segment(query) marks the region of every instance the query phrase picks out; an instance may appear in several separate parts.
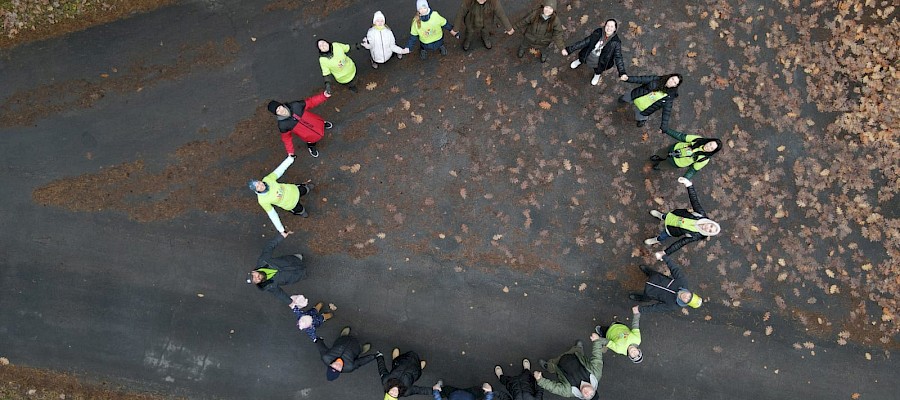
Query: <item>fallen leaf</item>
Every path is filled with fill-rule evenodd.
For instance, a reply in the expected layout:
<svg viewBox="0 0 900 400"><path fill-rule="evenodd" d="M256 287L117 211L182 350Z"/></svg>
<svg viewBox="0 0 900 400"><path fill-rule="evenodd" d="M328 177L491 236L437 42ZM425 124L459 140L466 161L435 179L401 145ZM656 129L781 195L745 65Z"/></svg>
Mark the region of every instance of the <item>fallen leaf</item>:
<svg viewBox="0 0 900 400"><path fill-rule="evenodd" d="M464 199L468 198L467 197L467 192L465 188L461 188L459 192L461 197Z"/></svg>
<svg viewBox="0 0 900 400"><path fill-rule="evenodd" d="M506 286L504 286L502 290L505 293L509 293L509 288Z"/></svg>
<svg viewBox="0 0 900 400"><path fill-rule="evenodd" d="M370 91L376 88L377 87L377 83L375 82L371 82L366 85L366 89Z"/></svg>
<svg viewBox="0 0 900 400"><path fill-rule="evenodd" d="M629 169L629 165L628 162L624 162L621 167L622 174L623 173L627 173Z"/></svg>
<svg viewBox="0 0 900 400"><path fill-rule="evenodd" d="M587 284L585 283L581 283L578 288L578 289L580 292L584 292L586 290L587 286Z"/></svg>
<svg viewBox="0 0 900 400"><path fill-rule="evenodd" d="M548 110L552 107L551 104L546 101L541 101L539 104L540 108L545 109L543 110Z"/></svg>

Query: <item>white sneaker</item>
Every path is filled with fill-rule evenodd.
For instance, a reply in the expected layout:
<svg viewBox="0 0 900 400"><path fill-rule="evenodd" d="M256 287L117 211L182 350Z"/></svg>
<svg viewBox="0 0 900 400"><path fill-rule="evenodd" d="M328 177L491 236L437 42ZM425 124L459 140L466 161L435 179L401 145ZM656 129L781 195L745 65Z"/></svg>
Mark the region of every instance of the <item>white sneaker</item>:
<svg viewBox="0 0 900 400"><path fill-rule="evenodd" d="M601 75L597 74L598 75L594 75L591 81L591 85L595 86L598 85L599 81L600 81Z"/></svg>
<svg viewBox="0 0 900 400"><path fill-rule="evenodd" d="M655 237L651 238L649 238L644 241L645 244L650 245L658 244L659 242L659 240Z"/></svg>
<svg viewBox="0 0 900 400"><path fill-rule="evenodd" d="M576 59L570 64L570 68L573 69L575 69L582 64L580 60Z"/></svg>
<svg viewBox="0 0 900 400"><path fill-rule="evenodd" d="M665 219L664 218L664 214L656 210L651 210L650 213L653 216L661 220Z"/></svg>

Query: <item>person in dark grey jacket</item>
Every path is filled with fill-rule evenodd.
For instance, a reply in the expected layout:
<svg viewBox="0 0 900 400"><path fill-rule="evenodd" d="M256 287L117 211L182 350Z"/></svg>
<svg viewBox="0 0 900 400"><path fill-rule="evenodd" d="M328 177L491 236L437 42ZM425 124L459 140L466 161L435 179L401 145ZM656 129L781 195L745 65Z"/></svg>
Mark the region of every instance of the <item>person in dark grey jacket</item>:
<svg viewBox="0 0 900 400"><path fill-rule="evenodd" d="M431 395L433 389L414 385L417 380L421 377L422 371L425 367L426 361L420 359L418 354L412 351L400 354L400 349L396 348L392 352L392 367L391 372L387 370L383 356L384 355L378 354L376 360L380 376L386 396L384 398L385 400L414 395Z"/></svg>
<svg viewBox="0 0 900 400"><path fill-rule="evenodd" d="M562 55L566 56L578 50L578 58L570 64L570 68L575 69L584 63L595 71L591 82L592 86L598 85L602 72L611 68L615 65L622 81L626 81L628 77L626 73L621 50L621 42L617 34L617 21L613 19L608 19L602 28L595 29L589 36L562 50Z"/></svg>
<svg viewBox="0 0 900 400"><path fill-rule="evenodd" d="M368 343L364 343L361 348L356 337L350 336L350 327L345 327L342 331L338 339L336 339L331 347L327 346L322 338L316 338L315 342L319 351L322 362L327 366L326 373L326 377L328 381L332 381L336 379L343 373L350 373L374 360L380 353L361 356L361 354L365 354L372 346Z"/></svg>
<svg viewBox="0 0 900 400"><path fill-rule="evenodd" d="M633 293L629 295L630 300L641 302L656 301L657 303L650 305L640 305L637 310L639 314L645 312L657 312L674 311L687 306L698 309L702 304L702 299L688 288L688 282L680 267L670 260L668 256L662 257L669 269L671 275L665 275L646 266L641 265L640 268L648 277L643 294Z"/></svg>
<svg viewBox="0 0 900 400"><path fill-rule="evenodd" d="M495 374L500 382L505 386L510 395L513 400L543 400L543 388L538 386L531 370L530 360L526 358L522 363L523 371L519 374L512 377L505 375L500 365L496 365L494 369Z"/></svg>
<svg viewBox="0 0 900 400"><path fill-rule="evenodd" d="M293 233L289 231L281 235L276 235L266 246L257 261L256 268L250 272L247 282L255 284L259 290L269 292L285 304L292 304L290 296L283 291L281 287L295 283L303 279L307 276L306 268L302 264L303 258L302 254L287 255L273 258L273 252L276 246L282 242L284 238Z"/></svg>

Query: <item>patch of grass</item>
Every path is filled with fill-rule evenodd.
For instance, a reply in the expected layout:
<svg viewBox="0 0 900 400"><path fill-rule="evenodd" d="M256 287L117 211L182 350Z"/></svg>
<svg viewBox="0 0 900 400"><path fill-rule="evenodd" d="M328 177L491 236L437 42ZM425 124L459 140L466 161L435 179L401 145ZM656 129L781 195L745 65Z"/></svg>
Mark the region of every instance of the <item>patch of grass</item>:
<svg viewBox="0 0 900 400"><path fill-rule="evenodd" d="M118 400L159 400L167 397L144 393L136 393L128 392L126 388L117 387L105 382L95 383L90 383L73 375L46 370L9 365L0 366L0 399L58 400L63 399Z"/></svg>

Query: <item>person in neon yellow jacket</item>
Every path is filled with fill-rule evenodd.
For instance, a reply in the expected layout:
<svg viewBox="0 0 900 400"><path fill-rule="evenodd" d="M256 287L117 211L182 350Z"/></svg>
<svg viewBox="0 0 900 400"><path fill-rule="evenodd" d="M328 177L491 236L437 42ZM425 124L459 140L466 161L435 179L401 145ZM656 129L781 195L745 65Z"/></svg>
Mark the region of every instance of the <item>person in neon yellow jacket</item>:
<svg viewBox="0 0 900 400"><path fill-rule="evenodd" d="M274 206L287 210L293 214L308 218L308 213L300 202L300 198L311 191L314 185L308 182L300 185L281 183L277 181L294 161L295 156L288 156L274 171L261 180L249 180L248 187L256 193L258 202L266 212L275 228L285 238L289 233L282 224Z"/></svg>
<svg viewBox="0 0 900 400"><path fill-rule="evenodd" d="M643 360L641 348L637 347L641 344L641 335L639 327L640 311L638 305L632 308L633 314L631 329L626 325L617 322L607 326L595 326L595 332L601 336L601 342L605 341L608 348L614 352L622 355L626 355L633 363L639 363Z"/></svg>
<svg viewBox="0 0 900 400"><path fill-rule="evenodd" d="M658 244L672 237L680 237L680 239L668 246L665 250L654 253L657 260L662 260L664 256L672 254L688 243L704 240L711 236L719 235L722 229L718 223L708 218L707 213L701 205L692 181L680 176L677 181L686 187L691 205L693 210L683 209L677 209L665 214L657 210L650 210L650 214L663 222L663 227L659 235L645 240L645 244L650 245Z"/></svg>
<svg viewBox="0 0 900 400"><path fill-rule="evenodd" d="M698 135L687 134L668 128L661 130L678 141L675 144L666 146L658 150L650 159L653 163L653 170L660 170L660 165L672 169L688 168L683 177L687 179L692 179L695 174L702 168L707 165L711 157L722 149L722 145L720 139L710 138L705 138ZM671 162L663 163L667 158Z"/></svg>
<svg viewBox="0 0 900 400"><path fill-rule="evenodd" d="M325 82L325 91L330 95L332 92L331 87L331 83L335 81L340 84L347 85L350 90L356 94L357 90L356 67L352 59L347 54L351 49L350 45L337 42L332 43L323 39L317 40L317 47L319 51L319 62Z"/></svg>
<svg viewBox="0 0 900 400"><path fill-rule="evenodd" d="M421 44L420 56L423 60L427 59L427 55L428 51L439 50L442 56L446 56L448 52L443 40L443 29L453 32L453 25L448 22L448 20L435 11L430 8L427 0L417 0L416 7L418 12L413 19L410 33L410 37L404 50L408 52L412 49L418 40Z"/></svg>

